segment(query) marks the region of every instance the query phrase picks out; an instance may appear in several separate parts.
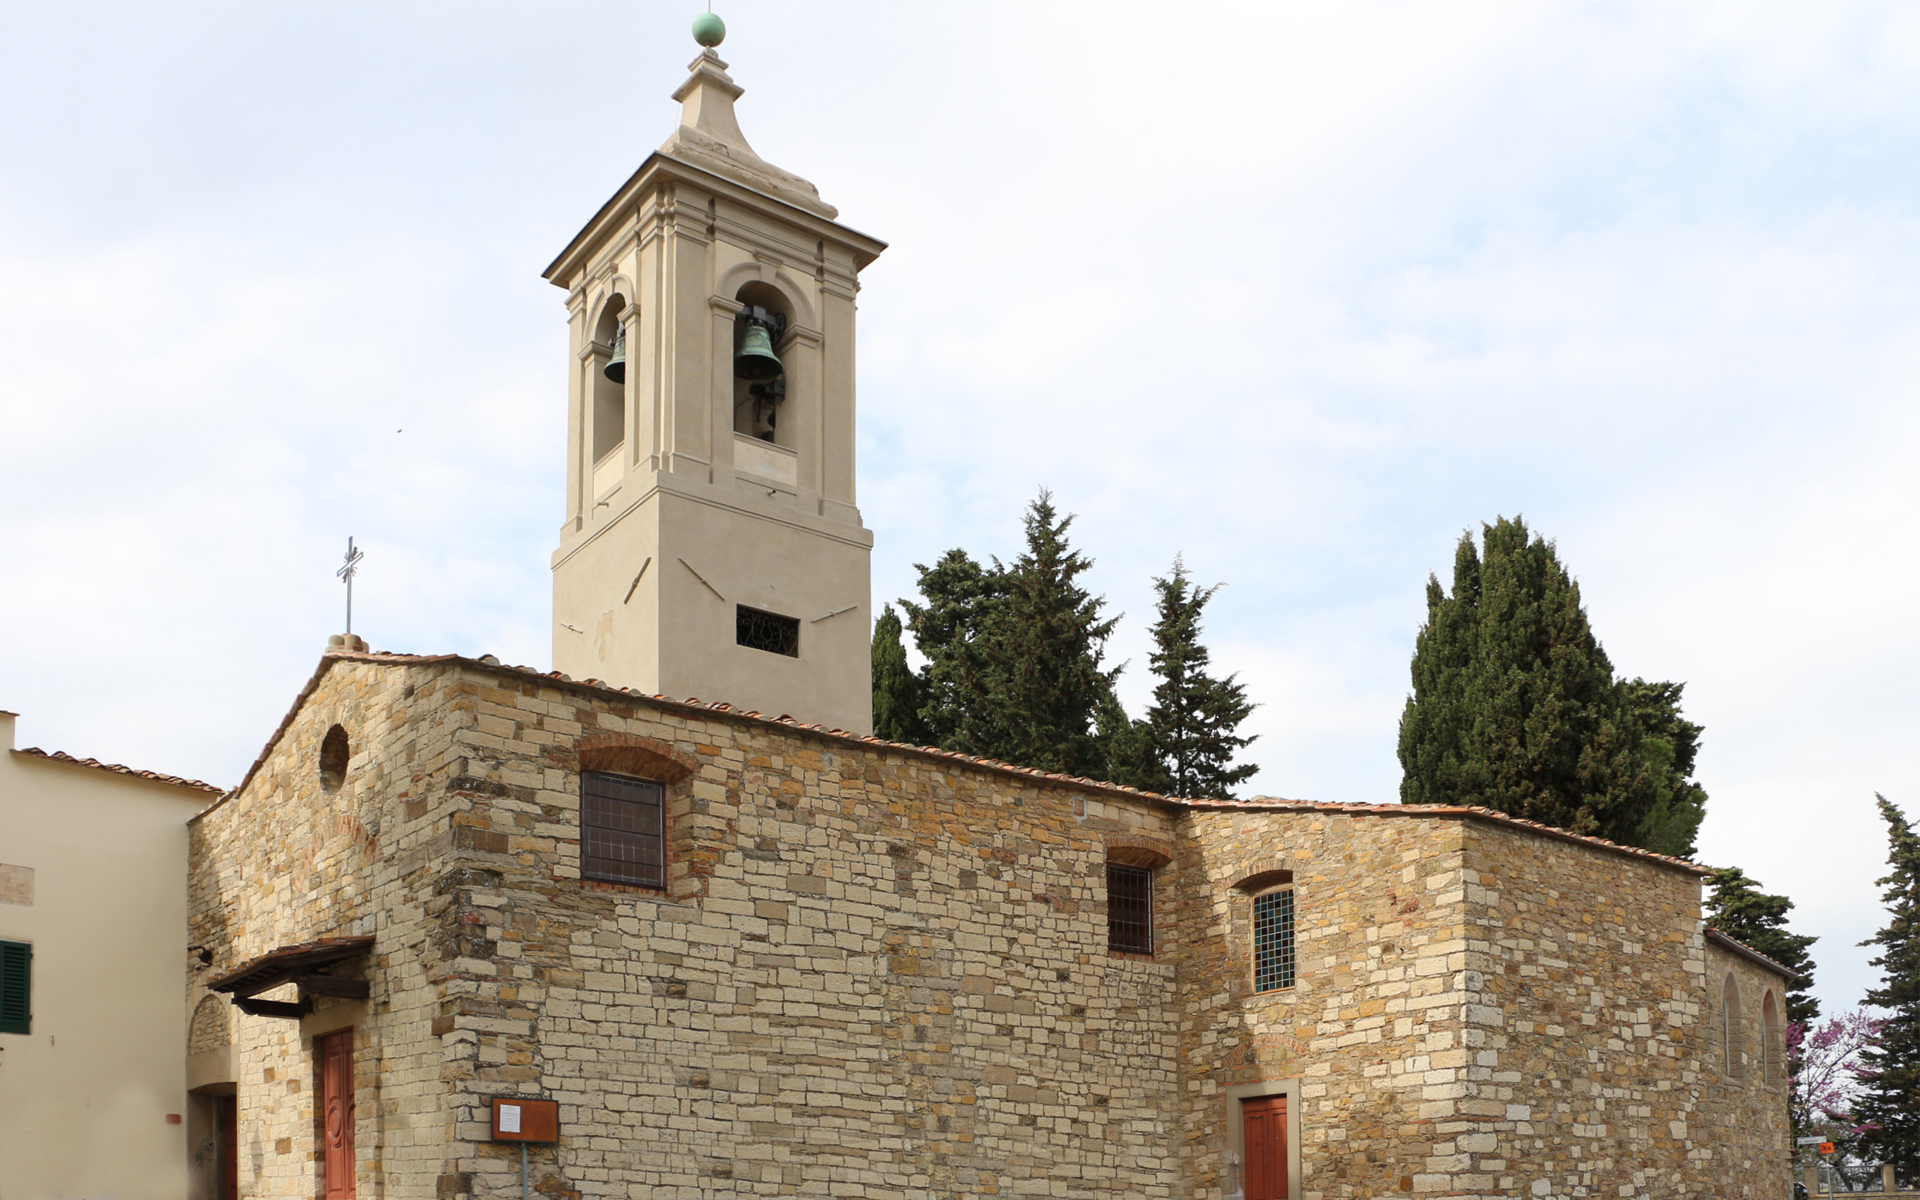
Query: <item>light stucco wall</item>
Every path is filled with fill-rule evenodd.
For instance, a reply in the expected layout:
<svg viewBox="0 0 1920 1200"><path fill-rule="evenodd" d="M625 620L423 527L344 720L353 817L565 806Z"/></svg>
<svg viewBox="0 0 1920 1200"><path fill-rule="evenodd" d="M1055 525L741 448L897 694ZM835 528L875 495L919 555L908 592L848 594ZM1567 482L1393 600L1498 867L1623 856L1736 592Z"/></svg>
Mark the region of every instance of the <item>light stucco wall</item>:
<svg viewBox="0 0 1920 1200"><path fill-rule="evenodd" d="M0 903L0 939L33 945L31 1033L0 1035L0 1195L9 1200L40 1200L45 1197L179 1198L187 1187L187 1127L166 1120L187 1110L184 1058L186 1016L181 1003L187 954L186 911L187 820L214 798L205 792L16 752L13 714L0 716L0 812L0 863L32 869L32 904Z"/></svg>

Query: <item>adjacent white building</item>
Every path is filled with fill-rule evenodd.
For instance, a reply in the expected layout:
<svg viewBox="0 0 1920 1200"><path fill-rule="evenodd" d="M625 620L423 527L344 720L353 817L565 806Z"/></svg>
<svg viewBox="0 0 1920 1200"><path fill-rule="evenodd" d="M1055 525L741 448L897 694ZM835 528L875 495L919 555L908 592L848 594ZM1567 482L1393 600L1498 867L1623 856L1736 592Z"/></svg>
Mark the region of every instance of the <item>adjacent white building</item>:
<svg viewBox="0 0 1920 1200"><path fill-rule="evenodd" d="M0 835L0 1195L10 1200L74 1197L178 1200L188 1189L187 1101L185 988L188 963L186 881L189 819L219 796L212 785L15 746L15 713L0 714Z"/></svg>

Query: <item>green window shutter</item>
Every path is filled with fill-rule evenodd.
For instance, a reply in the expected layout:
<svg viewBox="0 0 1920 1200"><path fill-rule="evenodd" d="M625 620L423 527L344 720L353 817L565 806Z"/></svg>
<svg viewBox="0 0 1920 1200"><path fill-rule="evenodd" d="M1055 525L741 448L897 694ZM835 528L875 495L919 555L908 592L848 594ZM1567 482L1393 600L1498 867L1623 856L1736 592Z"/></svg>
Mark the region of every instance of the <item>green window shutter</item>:
<svg viewBox="0 0 1920 1200"><path fill-rule="evenodd" d="M32 946L24 943L0 942L0 1033L28 1034L31 1030L31 972Z"/></svg>

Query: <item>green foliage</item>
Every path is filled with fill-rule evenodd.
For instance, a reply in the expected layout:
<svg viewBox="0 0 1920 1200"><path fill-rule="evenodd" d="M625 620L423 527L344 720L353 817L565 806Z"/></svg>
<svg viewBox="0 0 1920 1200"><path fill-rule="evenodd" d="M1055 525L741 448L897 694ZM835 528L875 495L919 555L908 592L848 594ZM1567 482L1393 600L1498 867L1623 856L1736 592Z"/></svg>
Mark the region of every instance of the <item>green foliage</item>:
<svg viewBox="0 0 1920 1200"><path fill-rule="evenodd" d="M1254 710L1236 676L1217 679L1208 674L1209 651L1199 640L1201 612L1220 587L1195 588L1181 560L1177 556L1170 575L1154 580L1159 599L1149 668L1159 680L1146 719L1152 758L1170 793L1184 797L1231 798L1231 788L1257 773L1257 765L1229 766L1233 758L1255 738L1238 736L1236 730Z"/></svg>
<svg viewBox="0 0 1920 1200"><path fill-rule="evenodd" d="M1105 601L1089 594L1075 581L1093 564L1067 543L1072 516L1061 517L1044 490L1025 513L1026 551L1011 563L982 566L960 549L950 550L931 569L917 565L924 605L901 601L921 653L929 660L922 677L926 698L921 710L926 729L940 747L991 757L1042 770L1084 775L1102 772L1105 757L1095 731L1095 719L1118 671L1102 669L1103 648L1116 620L1099 618Z"/></svg>
<svg viewBox="0 0 1920 1200"><path fill-rule="evenodd" d="M982 642L989 615L1004 597L999 570L988 570L958 548L944 554L931 569L916 563L924 605L900 601L920 653L929 661L920 674L922 686L921 725L931 743L945 749L978 754L990 753L983 747L996 742L995 709L988 691L986 659Z"/></svg>
<svg viewBox="0 0 1920 1200"><path fill-rule="evenodd" d="M1867 993L1865 1002L1889 1012L1875 1045L1862 1053L1861 1088L1852 1111L1855 1120L1868 1127L1861 1139L1866 1152L1896 1165L1902 1176L1920 1176L1920 837L1900 809L1876 794L1877 805L1888 827L1890 873L1878 880L1888 912L1888 924L1864 945L1880 947L1880 954L1870 964L1881 969L1881 985Z"/></svg>
<svg viewBox="0 0 1920 1200"><path fill-rule="evenodd" d="M1096 713L1118 671L1101 669L1105 643L1118 619L1099 619L1105 600L1090 595L1076 581L1093 563L1068 545L1066 535L1074 517L1059 515L1044 489L1024 514L1027 550L999 572L1001 599L987 611L980 641L988 683L987 702L997 740L982 752L1035 769L1079 775L1098 773L1105 763L1093 731Z"/></svg>
<svg viewBox="0 0 1920 1200"><path fill-rule="evenodd" d="M1096 718L1096 737L1102 753L1103 769L1098 776L1114 783L1163 794L1171 793L1173 785L1155 754L1152 728L1146 720L1129 717L1116 695L1110 690L1100 703Z"/></svg>
<svg viewBox="0 0 1920 1200"><path fill-rule="evenodd" d="M873 722L875 735L886 740L924 745L930 740L921 712L926 703L924 682L910 668L902 638L902 623L889 604L875 623L871 650Z"/></svg>
<svg viewBox="0 0 1920 1200"><path fill-rule="evenodd" d="M1651 683L1638 677L1620 684L1623 699L1641 730L1641 747L1657 794L1632 844L1677 858L1693 859L1707 794L1692 778L1702 726L1685 720L1679 711L1684 684L1671 682Z"/></svg>
<svg viewBox="0 0 1920 1200"><path fill-rule="evenodd" d="M1482 529L1482 553L1469 533L1457 545L1451 593L1430 576L1427 619L1418 636L1412 667L1413 689L1400 724L1401 798L1406 803L1483 806L1581 833L1684 856L1691 854L1706 793L1689 780L1701 728L1679 716L1680 684L1616 680L1610 661L1591 630L1578 590L1551 543L1529 532L1522 519L1501 519Z"/></svg>
<svg viewBox="0 0 1920 1200"><path fill-rule="evenodd" d="M1819 1016L1819 1006L1811 991L1815 965L1808 949L1819 939L1789 932L1786 918L1795 905L1788 896L1760 892L1760 885L1736 867L1716 871L1709 881L1710 891L1705 907L1706 924L1795 971L1799 977L1787 990L1786 1015L1790 1021L1808 1024Z"/></svg>

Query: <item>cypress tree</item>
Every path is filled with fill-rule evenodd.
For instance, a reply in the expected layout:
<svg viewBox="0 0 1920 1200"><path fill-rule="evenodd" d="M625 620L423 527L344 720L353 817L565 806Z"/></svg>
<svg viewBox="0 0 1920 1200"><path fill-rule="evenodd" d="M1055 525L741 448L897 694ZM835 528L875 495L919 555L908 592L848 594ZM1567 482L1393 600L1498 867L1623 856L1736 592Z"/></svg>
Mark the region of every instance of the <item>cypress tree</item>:
<svg viewBox="0 0 1920 1200"><path fill-rule="evenodd" d="M1058 514L1049 492L1042 490L1024 516L1027 549L1005 567L995 561L1001 597L983 613L980 641L990 714L980 752L1034 769L1080 775L1100 772L1105 764L1095 732L1095 717L1118 672L1101 668L1105 645L1118 618L1100 619L1105 600L1088 594L1076 581L1093 563L1068 544L1066 534L1075 518Z"/></svg>
<svg viewBox="0 0 1920 1200"><path fill-rule="evenodd" d="M1640 726L1581 605L1579 589L1560 562L1551 543L1529 533L1521 518L1482 527L1484 559L1465 534L1458 547L1451 595L1430 577L1427 621L1419 633L1412 669L1414 689L1402 717L1399 752L1403 768L1402 801L1410 803L1479 805L1582 833L1635 845L1659 798L1658 775L1646 758Z"/></svg>
<svg viewBox="0 0 1920 1200"><path fill-rule="evenodd" d="M1153 754L1172 794L1184 797L1231 798L1231 788L1258 772L1257 765L1230 766L1231 760L1255 738L1239 736L1236 729L1254 710L1236 676L1217 679L1208 674L1209 651L1199 640L1202 611L1221 585L1205 588L1193 586L1180 558L1176 556L1170 576L1153 580L1158 594L1158 616L1152 631L1151 669L1159 680L1146 720Z"/></svg>
<svg viewBox="0 0 1920 1200"><path fill-rule="evenodd" d="M1703 819L1707 793L1692 777L1702 726L1684 719L1679 708L1684 684L1672 682L1650 683L1637 677L1620 685L1625 702L1640 729L1642 750L1657 795L1632 844L1678 858L1691 859L1695 856L1698 830Z"/></svg>
<svg viewBox="0 0 1920 1200"><path fill-rule="evenodd" d="M1889 1012L1875 1044L1862 1053L1861 1087L1853 1108L1853 1118L1867 1128L1862 1136L1863 1151L1895 1165L1901 1177L1920 1180L1920 838L1899 808L1876 794L1877 805L1888 827L1890 873L1878 880L1888 912L1888 924L1864 945L1880 947L1880 955L1870 962L1881 971L1881 985L1867 993L1865 1002Z"/></svg>
<svg viewBox="0 0 1920 1200"><path fill-rule="evenodd" d="M1799 978L1787 989L1786 1019L1805 1025L1819 1016L1819 1004L1811 991L1815 965L1808 951L1818 938L1789 932L1786 915L1795 907L1790 897L1759 891L1760 885L1737 868L1720 869L1709 879L1710 891L1704 912L1709 925L1795 971Z"/></svg>
<svg viewBox="0 0 1920 1200"><path fill-rule="evenodd" d="M986 568L958 548L948 551L931 568L915 563L924 604L900 600L920 652L928 661L920 673L920 725L928 741L946 750L989 755L1000 740L996 725L998 710L990 694L983 640L989 614L1004 598L1004 582L998 570Z"/></svg>
<svg viewBox="0 0 1920 1200"><path fill-rule="evenodd" d="M874 734L883 739L914 744L926 744L929 740L921 711L926 702L924 681L910 669L902 637L902 623L890 604L875 623L871 651Z"/></svg>

